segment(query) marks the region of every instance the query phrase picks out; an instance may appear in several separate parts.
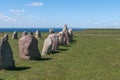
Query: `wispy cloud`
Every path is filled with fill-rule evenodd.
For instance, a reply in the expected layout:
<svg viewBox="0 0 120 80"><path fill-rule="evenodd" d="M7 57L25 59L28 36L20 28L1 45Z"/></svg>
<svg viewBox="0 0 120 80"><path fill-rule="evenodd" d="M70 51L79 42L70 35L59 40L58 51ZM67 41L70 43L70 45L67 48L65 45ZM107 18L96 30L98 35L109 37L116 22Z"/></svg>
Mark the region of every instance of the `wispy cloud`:
<svg viewBox="0 0 120 80"><path fill-rule="evenodd" d="M5 16L4 14L5 13L0 13L0 19L7 18L6 14Z"/></svg>
<svg viewBox="0 0 120 80"><path fill-rule="evenodd" d="M8 11L16 15L20 15L26 10L22 9L11 9Z"/></svg>
<svg viewBox="0 0 120 80"><path fill-rule="evenodd" d="M95 25L96 25L100 24L97 22L92 23Z"/></svg>
<svg viewBox="0 0 120 80"><path fill-rule="evenodd" d="M118 26L120 24L116 22L112 24L115 26Z"/></svg>
<svg viewBox="0 0 120 80"><path fill-rule="evenodd" d="M26 4L24 5L26 6L30 6L39 7L43 6L43 3L41 2L32 2L34 3Z"/></svg>
<svg viewBox="0 0 120 80"><path fill-rule="evenodd" d="M45 22L45 18L43 21L43 18L36 16L31 15L29 14L15 15L7 15L3 13L0 12L0 26L5 27L37 27L41 25L41 24ZM15 13L17 12L18 13L24 12L24 10L16 10L18 11L14 10L9 10L10 12Z"/></svg>

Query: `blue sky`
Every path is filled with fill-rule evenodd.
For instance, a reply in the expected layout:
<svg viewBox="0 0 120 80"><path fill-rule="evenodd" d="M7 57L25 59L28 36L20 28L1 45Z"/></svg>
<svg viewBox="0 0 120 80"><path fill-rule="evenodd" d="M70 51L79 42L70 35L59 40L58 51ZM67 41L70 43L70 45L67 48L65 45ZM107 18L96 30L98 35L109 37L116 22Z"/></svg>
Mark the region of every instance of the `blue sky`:
<svg viewBox="0 0 120 80"><path fill-rule="evenodd" d="M0 0L0 28L3 27L3 28L10 27L28 27L32 28L41 27L63 27L64 23L68 25L68 27L72 27L77 28L75 27L84 28L120 28L120 0Z"/></svg>

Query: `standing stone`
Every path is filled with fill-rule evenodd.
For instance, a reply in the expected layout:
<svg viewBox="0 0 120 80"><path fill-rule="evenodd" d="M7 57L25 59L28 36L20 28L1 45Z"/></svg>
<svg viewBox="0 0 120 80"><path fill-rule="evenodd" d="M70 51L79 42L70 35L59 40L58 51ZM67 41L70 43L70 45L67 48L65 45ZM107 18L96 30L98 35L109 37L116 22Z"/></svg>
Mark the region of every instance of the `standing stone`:
<svg viewBox="0 0 120 80"><path fill-rule="evenodd" d="M30 32L30 35L33 35L33 32Z"/></svg>
<svg viewBox="0 0 120 80"><path fill-rule="evenodd" d="M37 60L41 59L41 57L40 53L38 49L38 42L36 38L34 36L30 35L28 35L21 37L19 40L19 54L21 59L33 60Z"/></svg>
<svg viewBox="0 0 120 80"><path fill-rule="evenodd" d="M23 32L22 33L22 37L27 35L27 32L25 31Z"/></svg>
<svg viewBox="0 0 120 80"><path fill-rule="evenodd" d="M70 38L70 43L73 39L73 30L72 29L68 29L69 34Z"/></svg>
<svg viewBox="0 0 120 80"><path fill-rule="evenodd" d="M55 51L59 49L59 37L55 35L56 36L52 37L52 43L53 41L52 46L52 51Z"/></svg>
<svg viewBox="0 0 120 80"><path fill-rule="evenodd" d="M65 24L63 30L64 35L65 33L65 44L69 44L70 43L70 39L69 34L67 28L67 24Z"/></svg>
<svg viewBox="0 0 120 80"><path fill-rule="evenodd" d="M15 31L12 35L12 39L18 39L18 33Z"/></svg>
<svg viewBox="0 0 120 80"><path fill-rule="evenodd" d="M48 38L44 40L44 42L42 51L42 55L47 55L51 53L52 49L52 39L50 38Z"/></svg>
<svg viewBox="0 0 120 80"><path fill-rule="evenodd" d="M41 34L40 31L37 30L35 33L36 34L36 38L41 38Z"/></svg>
<svg viewBox="0 0 120 80"><path fill-rule="evenodd" d="M52 40L52 51L55 51L59 49L59 36L57 36L57 35L53 33L54 34L49 34L47 38L51 38Z"/></svg>
<svg viewBox="0 0 120 80"><path fill-rule="evenodd" d="M65 41L66 43L65 38L65 34L63 32L59 32L57 35L59 36L59 45L65 45Z"/></svg>
<svg viewBox="0 0 120 80"><path fill-rule="evenodd" d="M49 34L55 33L54 32L54 30L53 29L49 29Z"/></svg>
<svg viewBox="0 0 120 80"><path fill-rule="evenodd" d="M5 34L4 37L4 39L8 40L9 39L8 34Z"/></svg>
<svg viewBox="0 0 120 80"><path fill-rule="evenodd" d="M13 57L13 53L9 43L5 38L4 38L0 40L0 70L3 69L10 69L13 68L11 69L15 68L15 63Z"/></svg>

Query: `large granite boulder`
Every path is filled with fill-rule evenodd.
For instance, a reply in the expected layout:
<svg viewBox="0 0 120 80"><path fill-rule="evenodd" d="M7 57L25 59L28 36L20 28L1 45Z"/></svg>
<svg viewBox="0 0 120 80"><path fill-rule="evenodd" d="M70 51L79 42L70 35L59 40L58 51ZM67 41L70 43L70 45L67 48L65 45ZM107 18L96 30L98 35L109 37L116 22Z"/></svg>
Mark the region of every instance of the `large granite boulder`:
<svg viewBox="0 0 120 80"><path fill-rule="evenodd" d="M3 69L10 69L13 68L11 69L15 68L15 64L13 56L13 53L10 45L8 41L4 38L0 40L0 70Z"/></svg>
<svg viewBox="0 0 120 80"><path fill-rule="evenodd" d="M7 40L9 39L8 34L5 34L3 38Z"/></svg>
<svg viewBox="0 0 120 80"><path fill-rule="evenodd" d="M53 33L54 34L49 34L47 38L51 38L52 40L52 51L55 51L59 49L59 36Z"/></svg>
<svg viewBox="0 0 120 80"><path fill-rule="evenodd" d="M15 32L13 32L12 37L12 39L18 39L18 34L15 30Z"/></svg>
<svg viewBox="0 0 120 80"><path fill-rule="evenodd" d="M25 31L22 32L22 37L27 35L27 32Z"/></svg>
<svg viewBox="0 0 120 80"><path fill-rule="evenodd" d="M42 36L41 37L41 32L37 30L35 33L36 34L36 38L41 38Z"/></svg>
<svg viewBox="0 0 120 80"><path fill-rule="evenodd" d="M63 30L64 35L65 33L65 44L69 44L70 42L70 38L69 33L67 28L67 24L65 24Z"/></svg>
<svg viewBox="0 0 120 80"><path fill-rule="evenodd" d="M51 53L52 49L52 39L50 38L46 38L44 41L42 52L42 55L47 55Z"/></svg>
<svg viewBox="0 0 120 80"><path fill-rule="evenodd" d="M19 52L20 58L30 60L36 60L41 59L41 57L40 53L38 49L38 42L36 38L34 36L30 35L28 35L21 37L19 40Z"/></svg>

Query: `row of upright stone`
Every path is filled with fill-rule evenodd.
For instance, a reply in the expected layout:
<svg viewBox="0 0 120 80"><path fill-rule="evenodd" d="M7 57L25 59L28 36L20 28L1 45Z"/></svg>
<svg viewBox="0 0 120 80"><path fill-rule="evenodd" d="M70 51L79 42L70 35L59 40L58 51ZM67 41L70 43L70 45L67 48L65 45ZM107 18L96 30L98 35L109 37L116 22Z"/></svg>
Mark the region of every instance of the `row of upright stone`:
<svg viewBox="0 0 120 80"><path fill-rule="evenodd" d="M65 45L69 44L72 40L73 35L73 31L74 30L70 29L68 31L67 26L65 23L63 30L60 32L56 34L55 34L53 29L51 29L49 30L49 34L45 40L44 41L42 52L42 55L46 55L51 53L51 51L55 51L58 50L60 45Z"/></svg>
<svg viewBox="0 0 120 80"><path fill-rule="evenodd" d="M41 34L39 30L38 29L35 33L35 37L38 38L42 38ZM13 31L12 38L13 39L18 39L18 34L16 30L14 33ZM23 31L22 34L22 36L26 36L28 33L25 31ZM5 38L8 40L9 39L8 34L5 34L4 37ZM30 35L33 35L33 32L30 32Z"/></svg>
<svg viewBox="0 0 120 80"><path fill-rule="evenodd" d="M21 59L30 60L40 60L41 58L41 54L38 48L38 42L37 38L41 38L41 35L39 31L36 31L36 35L34 38L33 33L27 34L27 33L25 30L22 34L22 35L19 39L18 43L19 47L19 56ZM56 34L56 32L55 34L53 29L51 29L49 30L49 34L45 40L44 41L42 52L42 55L46 55L51 53L51 51L56 51L58 50L60 45L64 45L69 44L72 40L72 35L73 35L72 31L73 33L72 29L67 30L69 29L67 29L67 25L64 25L64 27L62 31ZM14 68L15 66L14 57L13 59L13 54L12 50L8 41L8 36L6 33L3 38L0 41L0 70L6 68ZM18 33L15 31L12 35L12 39L18 39Z"/></svg>

